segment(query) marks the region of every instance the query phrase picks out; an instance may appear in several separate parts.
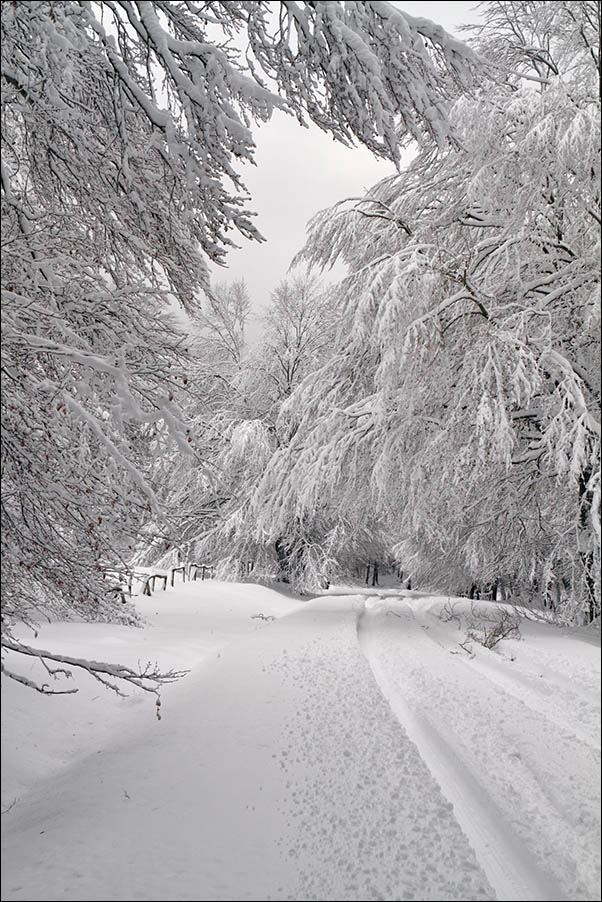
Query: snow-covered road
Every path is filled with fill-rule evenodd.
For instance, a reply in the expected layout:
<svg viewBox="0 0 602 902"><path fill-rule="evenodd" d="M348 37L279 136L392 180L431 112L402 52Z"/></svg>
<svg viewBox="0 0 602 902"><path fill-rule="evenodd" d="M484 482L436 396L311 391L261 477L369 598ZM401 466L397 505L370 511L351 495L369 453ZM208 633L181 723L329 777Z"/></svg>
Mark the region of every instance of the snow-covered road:
<svg viewBox="0 0 602 902"><path fill-rule="evenodd" d="M550 721L538 708L537 697L530 698L515 662L470 644L477 661L460 652L450 660L454 647L440 620L441 603L424 607L411 602L393 605L378 598L368 600L357 630L361 644L384 696L453 807L458 820L499 899L513 900L587 898L587 885L578 881L578 874L587 872L595 847L590 844L587 813L591 789L575 785L573 772L588 773L595 745L577 744L568 720L561 727L556 717ZM563 839L568 833L582 837L566 855Z"/></svg>
<svg viewBox="0 0 602 902"><path fill-rule="evenodd" d="M163 691L162 721L154 720L152 701L137 695L119 701L83 681L79 695L44 699L13 683L3 686L3 810L16 800L3 819L3 900L485 900L592 900L600 898L600 672L599 633L559 630L541 622L522 621L520 639L503 640L493 651L465 641L470 603L386 590L378 593L359 590L300 603L258 586L197 583L139 600L150 626L136 632L105 625L52 624L43 631L44 645L112 660L159 659L163 666L192 667L189 677Z"/></svg>

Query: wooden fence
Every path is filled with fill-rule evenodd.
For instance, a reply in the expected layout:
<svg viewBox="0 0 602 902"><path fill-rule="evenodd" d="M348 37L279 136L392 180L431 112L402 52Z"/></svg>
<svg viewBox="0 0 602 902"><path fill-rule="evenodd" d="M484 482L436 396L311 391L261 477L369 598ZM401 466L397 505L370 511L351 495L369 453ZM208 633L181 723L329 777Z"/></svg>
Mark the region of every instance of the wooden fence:
<svg viewBox="0 0 602 902"><path fill-rule="evenodd" d="M144 573L133 571L107 571L105 575L113 575L121 584L114 590L120 594L122 601L126 602L126 595L131 597L133 593L133 586L135 581L140 583L142 587L142 595L150 596L157 590L157 583L164 592L169 582L172 588L175 584L177 574L181 575L181 582L211 579L216 575L214 565L192 562L173 567L166 571L151 573Z"/></svg>

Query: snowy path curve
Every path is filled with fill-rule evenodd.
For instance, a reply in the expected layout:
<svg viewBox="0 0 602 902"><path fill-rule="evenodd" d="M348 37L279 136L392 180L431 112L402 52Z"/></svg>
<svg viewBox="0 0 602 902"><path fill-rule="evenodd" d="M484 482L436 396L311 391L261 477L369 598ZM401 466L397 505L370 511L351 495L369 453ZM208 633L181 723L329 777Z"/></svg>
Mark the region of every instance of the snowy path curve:
<svg viewBox="0 0 602 902"><path fill-rule="evenodd" d="M458 650L458 627L437 617L444 599L358 592L297 603L264 588L213 583L143 600L150 627L127 635L104 624L51 629L57 642L91 640L90 655L163 656L171 666L191 667L190 676L164 690L161 722L135 695L116 708L102 701L96 688L81 696L31 700L20 685L4 698L15 705L3 749L25 766L31 746L52 747L52 762L27 787L3 819L3 901L8 902L143 902L228 902L232 900L336 902L488 902L495 899L588 901L599 897L599 742L596 738L595 647L536 625L529 641L505 644L512 658L480 649L473 659ZM27 768L15 768L16 784L25 786ZM56 713L44 722L42 704ZM86 739L72 729L78 718Z"/></svg>

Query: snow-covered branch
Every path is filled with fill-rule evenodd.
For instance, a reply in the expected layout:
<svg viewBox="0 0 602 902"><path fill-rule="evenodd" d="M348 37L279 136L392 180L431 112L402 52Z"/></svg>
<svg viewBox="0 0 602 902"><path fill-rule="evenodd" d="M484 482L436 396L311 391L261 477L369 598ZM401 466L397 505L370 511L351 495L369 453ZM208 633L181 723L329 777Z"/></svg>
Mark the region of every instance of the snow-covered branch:
<svg viewBox="0 0 602 902"><path fill-rule="evenodd" d="M178 671L172 670L164 672L150 662L137 670L128 666L79 658L32 647L5 635L2 639L3 652L8 651L34 658L39 659L54 680L61 675L67 678L72 678L72 672L61 667L52 669L47 663L64 664L87 673L103 685L121 696L126 695L122 687L130 685L158 696L160 687L183 677L189 671ZM47 695L56 694L67 694L77 692L77 688L57 688L47 683L37 683L11 669L5 668L3 662L2 671L6 676Z"/></svg>

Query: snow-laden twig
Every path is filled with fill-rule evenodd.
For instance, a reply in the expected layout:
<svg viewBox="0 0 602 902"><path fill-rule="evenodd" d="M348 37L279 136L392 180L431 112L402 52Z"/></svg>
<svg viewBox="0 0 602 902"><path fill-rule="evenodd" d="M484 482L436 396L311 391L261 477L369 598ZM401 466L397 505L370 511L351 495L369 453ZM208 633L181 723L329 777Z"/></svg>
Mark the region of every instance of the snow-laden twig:
<svg viewBox="0 0 602 902"><path fill-rule="evenodd" d="M126 696L119 683L131 685L157 696L162 685L176 681L188 673L188 670L172 670L164 672L160 670L157 664L153 665L149 662L136 670L128 666L79 658L32 647L6 636L2 638L2 648L14 652L39 659L55 680L58 674L62 674L69 678L73 677L71 672L62 668L52 669L47 665L48 661L69 665L85 672L121 697ZM8 669L3 664L2 669L5 675L46 695L57 694L65 694L77 692L78 688L66 689L54 689L48 684L39 684Z"/></svg>

